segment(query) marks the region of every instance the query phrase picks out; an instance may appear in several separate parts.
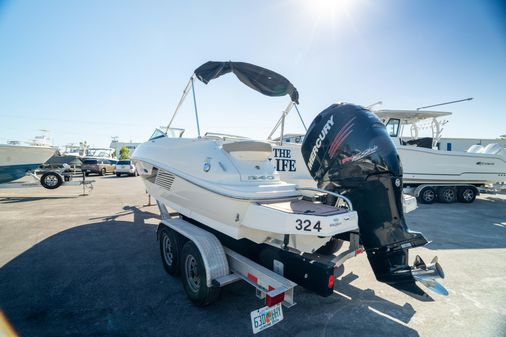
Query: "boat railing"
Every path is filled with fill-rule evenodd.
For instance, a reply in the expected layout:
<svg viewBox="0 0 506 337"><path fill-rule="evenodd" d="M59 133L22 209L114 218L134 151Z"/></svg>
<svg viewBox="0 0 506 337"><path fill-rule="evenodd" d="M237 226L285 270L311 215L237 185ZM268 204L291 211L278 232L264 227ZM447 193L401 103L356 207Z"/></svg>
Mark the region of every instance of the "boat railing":
<svg viewBox="0 0 506 337"><path fill-rule="evenodd" d="M346 204L349 211L353 211L353 206L350 200L346 197L340 194L330 191L324 189L304 187L305 188L297 188L297 190L304 191L310 191L323 193L331 195L337 198L338 199L336 202L335 206L337 206L340 200L344 201Z"/></svg>

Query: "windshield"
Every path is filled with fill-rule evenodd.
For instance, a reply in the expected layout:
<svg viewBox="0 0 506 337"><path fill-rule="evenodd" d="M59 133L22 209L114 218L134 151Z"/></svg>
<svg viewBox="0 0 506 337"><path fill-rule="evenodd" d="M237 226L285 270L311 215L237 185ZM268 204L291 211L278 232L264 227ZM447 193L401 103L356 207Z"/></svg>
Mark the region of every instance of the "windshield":
<svg viewBox="0 0 506 337"><path fill-rule="evenodd" d="M149 139L150 140L161 138L166 136L166 134L162 131L158 129L156 129L153 133Z"/></svg>
<svg viewBox="0 0 506 337"><path fill-rule="evenodd" d="M111 149L88 149L88 156L99 157L110 157L113 150Z"/></svg>
<svg viewBox="0 0 506 337"><path fill-rule="evenodd" d="M83 164L97 164L97 160L85 160L84 159Z"/></svg>
<svg viewBox="0 0 506 337"><path fill-rule="evenodd" d="M176 128L170 128L166 130L168 131L166 132L165 132L159 129L156 129L153 133L149 139L150 140L161 138L167 136L165 137L172 138L181 138L185 130L184 129Z"/></svg>
<svg viewBox="0 0 506 337"><path fill-rule="evenodd" d="M390 119L386 125L387 132L389 133L390 137L396 137L398 136L400 120L398 119Z"/></svg>
<svg viewBox="0 0 506 337"><path fill-rule="evenodd" d="M121 165L129 165L131 163L130 160L121 160L116 164Z"/></svg>
<svg viewBox="0 0 506 337"><path fill-rule="evenodd" d="M166 133L169 138L178 138L182 137L183 134L185 130L184 129L176 128L169 128Z"/></svg>

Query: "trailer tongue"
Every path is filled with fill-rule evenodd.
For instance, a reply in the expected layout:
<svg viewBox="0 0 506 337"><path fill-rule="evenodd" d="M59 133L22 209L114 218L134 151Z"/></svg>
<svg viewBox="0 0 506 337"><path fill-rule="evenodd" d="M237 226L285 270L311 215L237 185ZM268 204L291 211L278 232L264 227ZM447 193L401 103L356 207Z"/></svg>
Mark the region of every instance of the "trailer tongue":
<svg viewBox="0 0 506 337"><path fill-rule="evenodd" d="M359 217L360 240L366 250L369 261L378 281L383 282L422 300L431 299L414 281L418 281L442 296L448 294L445 288L435 280L445 276L436 258L428 266L418 255L413 266L408 265L409 249L429 243L421 233L410 231L407 226L402 209L402 166L396 150L382 122L368 110L358 106L349 104L333 104L315 118L308 130L302 148L302 155L312 176L318 183L319 188L340 193L351 200ZM329 195L326 202L333 204L337 202Z"/></svg>

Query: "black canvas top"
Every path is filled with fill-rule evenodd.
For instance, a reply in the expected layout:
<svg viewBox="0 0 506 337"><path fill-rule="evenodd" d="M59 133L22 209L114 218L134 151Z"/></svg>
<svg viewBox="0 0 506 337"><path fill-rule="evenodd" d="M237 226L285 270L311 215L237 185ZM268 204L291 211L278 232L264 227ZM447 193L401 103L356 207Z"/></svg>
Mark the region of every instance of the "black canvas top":
<svg viewBox="0 0 506 337"><path fill-rule="evenodd" d="M299 94L296 89L286 78L279 74L272 71L252 64L240 62L221 62L209 61L196 69L195 74L199 80L206 84L210 81L230 72L233 72L239 79L242 82L251 88L267 96L282 96L288 94L293 102L298 103Z"/></svg>

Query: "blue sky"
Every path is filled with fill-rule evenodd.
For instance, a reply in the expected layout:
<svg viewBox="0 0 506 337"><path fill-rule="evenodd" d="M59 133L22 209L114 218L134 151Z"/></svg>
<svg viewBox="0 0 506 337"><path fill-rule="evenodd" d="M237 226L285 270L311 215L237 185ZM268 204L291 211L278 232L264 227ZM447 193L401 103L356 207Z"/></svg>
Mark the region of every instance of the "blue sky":
<svg viewBox="0 0 506 337"><path fill-rule="evenodd" d="M506 133L506 11L501 1L450 0L446 1L363 0L195 1L0 1L0 142L10 139L32 139L40 129L50 129L56 146L85 140L96 146L107 146L112 136L119 136L120 140L144 141L157 126L167 124L187 81L195 68L209 60L228 60L249 62L277 71L289 79L300 92L300 110L308 123L323 109L337 100L366 105L382 100L384 109L413 109L421 106L473 96L473 101L440 108L454 113L444 131L446 137L494 138ZM288 101L288 97L272 98L261 95L244 86L231 74L206 85L199 83L196 88L202 130L240 134L256 138L265 138ZM176 118L175 126L187 128L187 135L196 135L191 98ZM301 131L296 115L292 113L287 124L287 131Z"/></svg>

